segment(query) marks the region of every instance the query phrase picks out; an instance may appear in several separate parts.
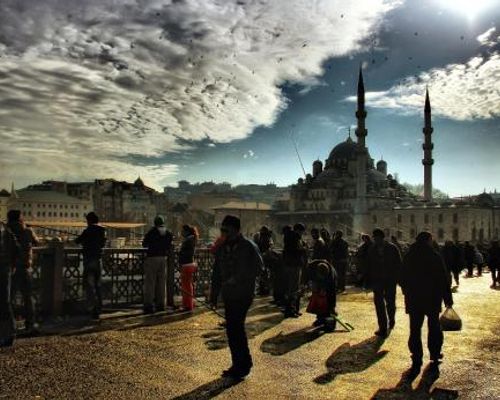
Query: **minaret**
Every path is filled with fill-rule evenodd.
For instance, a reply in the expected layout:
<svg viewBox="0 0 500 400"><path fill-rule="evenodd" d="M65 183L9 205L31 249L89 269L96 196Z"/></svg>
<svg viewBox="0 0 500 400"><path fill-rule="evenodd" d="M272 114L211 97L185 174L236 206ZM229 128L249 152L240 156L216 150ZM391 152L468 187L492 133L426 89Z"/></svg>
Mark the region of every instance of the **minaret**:
<svg viewBox="0 0 500 400"><path fill-rule="evenodd" d="M367 130L365 127L365 121L367 114L365 107L365 91L361 66L360 65L357 92L357 110L355 114L357 119L357 127L355 131L357 138L357 149L356 154L357 160L356 173L357 177L356 182L356 201L355 212L353 216L353 227L355 232L362 232L366 230L366 226L368 208L366 194L367 196L367 176L368 154L366 143Z"/></svg>
<svg viewBox="0 0 500 400"><path fill-rule="evenodd" d="M355 114L357 119L357 127L355 132L358 139L358 143L361 148L365 148L365 139L367 135L367 131L365 127L365 121L367 114L365 107L365 91L361 65L360 65L359 73L357 93L357 110Z"/></svg>
<svg viewBox="0 0 500 400"><path fill-rule="evenodd" d="M432 166L434 163L432 156L432 151L434 146L432 142L432 137L433 129L431 123L431 109L428 89L426 89L426 95L424 113L425 124L423 130L424 135L425 139L423 146L424 154L424 159L421 161L424 166L424 200L430 202L432 201Z"/></svg>

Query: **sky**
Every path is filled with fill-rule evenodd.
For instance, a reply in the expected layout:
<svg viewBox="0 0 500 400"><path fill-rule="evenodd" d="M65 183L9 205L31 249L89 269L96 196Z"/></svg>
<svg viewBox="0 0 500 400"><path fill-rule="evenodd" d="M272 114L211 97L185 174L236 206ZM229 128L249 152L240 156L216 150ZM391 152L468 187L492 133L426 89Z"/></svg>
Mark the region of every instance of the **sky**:
<svg viewBox="0 0 500 400"><path fill-rule="evenodd" d="M363 68L367 98L367 143L372 158L387 160L390 173L398 174L400 181L415 184L423 182L422 152L424 88L429 87L434 127L434 185L451 196L474 194L500 187L500 0L119 0L0 0L0 187L10 188L12 180L17 187L50 179L78 181L109 177L131 181L140 176L146 184L159 190L180 180L290 185L303 175L294 146L294 141L308 173L315 159L325 160L333 147L347 138L349 127L355 127L355 98L358 69Z"/></svg>

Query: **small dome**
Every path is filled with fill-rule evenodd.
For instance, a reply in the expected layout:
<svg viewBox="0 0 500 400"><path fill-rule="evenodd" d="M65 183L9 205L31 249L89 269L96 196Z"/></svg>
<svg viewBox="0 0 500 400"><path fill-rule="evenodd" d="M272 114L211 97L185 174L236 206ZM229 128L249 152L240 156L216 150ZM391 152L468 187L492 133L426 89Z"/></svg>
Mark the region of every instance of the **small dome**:
<svg viewBox="0 0 500 400"><path fill-rule="evenodd" d="M374 169L371 169L367 171L367 176L369 181L375 182L379 182L386 181L387 179L385 175L381 172Z"/></svg>

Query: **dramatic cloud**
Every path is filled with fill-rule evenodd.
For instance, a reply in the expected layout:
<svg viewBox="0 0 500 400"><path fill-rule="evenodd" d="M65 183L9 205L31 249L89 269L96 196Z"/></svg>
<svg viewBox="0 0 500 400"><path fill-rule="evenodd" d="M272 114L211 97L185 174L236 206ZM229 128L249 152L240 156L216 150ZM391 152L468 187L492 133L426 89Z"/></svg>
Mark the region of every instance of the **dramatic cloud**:
<svg viewBox="0 0 500 400"><path fill-rule="evenodd" d="M288 103L279 88L286 82L297 82L307 87L315 84L322 73L322 62L329 57L344 55L361 49L363 42L377 27L386 12L401 2L393 0L326 1L316 0L228 1L210 0L1 0L0 8L0 185L14 179L24 182L39 178L88 179L98 176L131 179L140 174L148 184L158 187L177 171L177 165L165 165L157 161L167 153L183 151L194 143L208 139L212 143L228 142L248 136L256 126L270 126Z"/></svg>
<svg viewBox="0 0 500 400"><path fill-rule="evenodd" d="M422 73L416 77L408 77L395 86L386 91L367 93L367 102L373 107L392 109L405 113L415 113L423 111L425 89L429 86L433 114L456 120L467 120L496 118L500 116L500 35L494 27L477 37L481 52L464 64L450 64L443 68L436 68ZM348 101L355 101L355 97L349 97Z"/></svg>

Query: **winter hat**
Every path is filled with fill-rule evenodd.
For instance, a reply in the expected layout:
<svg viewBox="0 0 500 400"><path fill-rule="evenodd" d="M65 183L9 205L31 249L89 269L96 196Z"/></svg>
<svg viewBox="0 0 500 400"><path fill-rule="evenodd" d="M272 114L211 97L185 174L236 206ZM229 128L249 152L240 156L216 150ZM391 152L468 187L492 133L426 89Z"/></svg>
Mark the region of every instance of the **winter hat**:
<svg viewBox="0 0 500 400"><path fill-rule="evenodd" d="M156 227L164 225L164 217L160 215L157 215L154 220L154 224Z"/></svg>

